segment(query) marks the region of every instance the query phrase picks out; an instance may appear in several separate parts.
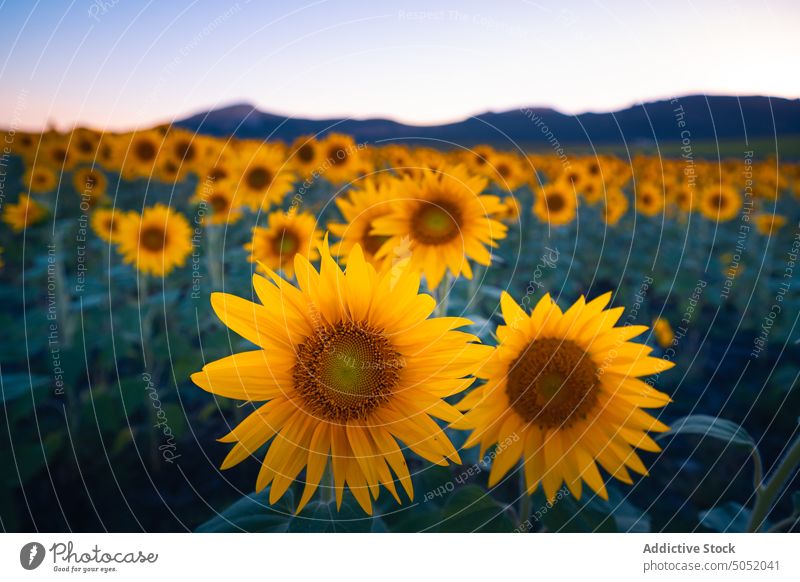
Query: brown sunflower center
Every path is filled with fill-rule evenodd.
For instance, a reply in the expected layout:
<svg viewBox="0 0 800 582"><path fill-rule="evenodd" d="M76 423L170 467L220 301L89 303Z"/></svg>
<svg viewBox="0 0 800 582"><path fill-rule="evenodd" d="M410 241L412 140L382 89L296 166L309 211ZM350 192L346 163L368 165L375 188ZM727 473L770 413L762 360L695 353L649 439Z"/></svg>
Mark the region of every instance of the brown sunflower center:
<svg viewBox="0 0 800 582"><path fill-rule="evenodd" d="M503 178L506 178L510 176L511 172L510 168L508 165L504 164L499 164L497 167L497 171L499 175Z"/></svg>
<svg viewBox="0 0 800 582"><path fill-rule="evenodd" d="M424 202L412 217L411 225L414 238L422 243L434 245L447 243L459 235L462 217L460 209L455 205L446 201Z"/></svg>
<svg viewBox="0 0 800 582"><path fill-rule="evenodd" d="M273 182L273 175L271 171L266 168L258 165L257 167L251 168L246 177L246 181L249 187L256 190L260 190L268 187Z"/></svg>
<svg viewBox="0 0 800 582"><path fill-rule="evenodd" d="M368 234L368 230L362 237L362 242L363 250L370 255L375 255L385 242L392 238L389 236Z"/></svg>
<svg viewBox="0 0 800 582"><path fill-rule="evenodd" d="M191 162L195 157L196 152L195 149L194 144L188 141L179 141L175 146L175 152L178 159L187 162Z"/></svg>
<svg viewBox="0 0 800 582"><path fill-rule="evenodd" d="M84 154L90 154L93 150L93 142L87 139L79 139L77 142L77 148L80 152Z"/></svg>
<svg viewBox="0 0 800 582"><path fill-rule="evenodd" d="M337 145L330 148L328 152L328 159L332 166L337 166L343 164L347 161L348 154L347 150L343 146Z"/></svg>
<svg viewBox="0 0 800 582"><path fill-rule="evenodd" d="M225 195L215 192L209 198L209 204L211 205L212 209L215 214L219 214L223 213L227 211L229 207L229 199Z"/></svg>
<svg viewBox="0 0 800 582"><path fill-rule="evenodd" d="M227 170L223 167L218 166L214 168L208 173L207 177L213 181L224 180L228 175Z"/></svg>
<svg viewBox="0 0 800 582"><path fill-rule="evenodd" d="M301 146L297 149L296 154L299 160L304 163L310 163L314 158L314 147L310 144L306 143Z"/></svg>
<svg viewBox="0 0 800 582"><path fill-rule="evenodd" d="M555 213L559 212L565 208L566 204L563 196L559 193L550 193L546 198L546 204L549 211Z"/></svg>
<svg viewBox="0 0 800 582"><path fill-rule="evenodd" d="M285 229L278 233L272 240L273 253L281 257L281 264L291 259L298 251L300 244L299 237L291 230Z"/></svg>
<svg viewBox="0 0 800 582"><path fill-rule="evenodd" d="M599 382L598 369L585 351L572 341L556 339L533 340L509 368L506 390L512 408L526 421L535 423L544 429L568 426L574 418L584 417L594 406L597 398L596 387Z"/></svg>
<svg viewBox="0 0 800 582"><path fill-rule="evenodd" d="M399 382L400 372L404 366L403 359L382 333L365 325L349 322L341 322L335 326L319 330L299 346L293 372L294 386L311 413L320 418L334 422L341 422L366 418L370 412L387 402Z"/></svg>
<svg viewBox="0 0 800 582"><path fill-rule="evenodd" d="M165 230L161 227L157 226L148 226L141 231L140 236L140 243L142 247L151 252L157 252L163 250L166 246L167 238Z"/></svg>
<svg viewBox="0 0 800 582"><path fill-rule="evenodd" d="M724 210L727 204L727 199L719 194L715 194L710 197L709 201L712 208L720 210Z"/></svg>
<svg viewBox="0 0 800 582"><path fill-rule="evenodd" d="M148 140L142 140L137 142L134 152L137 158L141 161L149 162L155 159L157 152L155 144Z"/></svg>

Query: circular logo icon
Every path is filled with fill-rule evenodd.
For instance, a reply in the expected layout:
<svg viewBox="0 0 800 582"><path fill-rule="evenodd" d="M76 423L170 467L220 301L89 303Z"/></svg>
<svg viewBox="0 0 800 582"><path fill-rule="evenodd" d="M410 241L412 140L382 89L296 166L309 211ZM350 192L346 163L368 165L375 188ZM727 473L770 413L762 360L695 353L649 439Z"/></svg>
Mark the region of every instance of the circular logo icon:
<svg viewBox="0 0 800 582"><path fill-rule="evenodd" d="M23 568L27 570L33 570L40 566L44 559L46 552L44 546L37 542L30 542L23 546L20 552L20 562Z"/></svg>

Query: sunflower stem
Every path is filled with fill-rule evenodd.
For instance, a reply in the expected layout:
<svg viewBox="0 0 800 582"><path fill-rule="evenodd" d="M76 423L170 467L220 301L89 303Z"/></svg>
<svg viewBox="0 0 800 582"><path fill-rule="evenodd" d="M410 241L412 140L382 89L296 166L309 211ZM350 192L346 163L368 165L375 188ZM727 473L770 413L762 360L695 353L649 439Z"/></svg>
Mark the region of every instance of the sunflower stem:
<svg viewBox="0 0 800 582"><path fill-rule="evenodd" d="M444 317L447 313L452 277L448 270L446 272L436 290L436 296L437 304L434 313L436 317Z"/></svg>
<svg viewBox="0 0 800 582"><path fill-rule="evenodd" d="M531 497L528 492L523 468L521 467L519 471L520 507L519 505L518 520L518 525L521 529L526 527L526 526L531 514Z"/></svg>
<svg viewBox="0 0 800 582"><path fill-rule="evenodd" d="M216 291L221 289L221 275L220 271L221 261L221 253L219 247L219 239L220 241L218 226L209 224L206 226L207 260L207 266L212 284L212 288Z"/></svg>
<svg viewBox="0 0 800 582"><path fill-rule="evenodd" d="M791 445L786 455L772 475L756 492L756 500L751 515L747 530L749 532L757 532L762 528L773 506L780 494L785 484L800 464L800 437L799 435Z"/></svg>

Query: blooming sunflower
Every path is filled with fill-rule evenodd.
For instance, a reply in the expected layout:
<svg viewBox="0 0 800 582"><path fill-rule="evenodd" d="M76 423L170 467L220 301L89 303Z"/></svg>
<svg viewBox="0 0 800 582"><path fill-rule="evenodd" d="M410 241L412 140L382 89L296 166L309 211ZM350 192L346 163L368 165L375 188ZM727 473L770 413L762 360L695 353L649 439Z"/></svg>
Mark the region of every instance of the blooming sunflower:
<svg viewBox="0 0 800 582"><path fill-rule="evenodd" d="M58 176L54 170L47 166L38 163L37 165L29 167L25 173L23 180L29 191L29 192L38 194L52 192L58 184Z"/></svg>
<svg viewBox="0 0 800 582"><path fill-rule="evenodd" d="M541 188L535 200L533 211L539 220L554 226L560 226L570 223L575 219L577 206L577 197L571 185L563 180L558 180Z"/></svg>
<svg viewBox="0 0 800 582"><path fill-rule="evenodd" d="M293 167L297 170L300 175L305 176L311 175L313 171L318 170L321 162L320 143L312 136L303 136L296 139L290 147L289 159Z"/></svg>
<svg viewBox="0 0 800 582"><path fill-rule="evenodd" d="M636 377L662 372L672 367L672 362L648 356L652 348L628 341L647 330L646 326L616 326L623 308L605 309L611 299L611 292L587 303L582 297L564 313L548 295L543 297L529 315L505 291L501 297L501 307L505 323L495 330L500 343L488 363L475 374L487 380L486 384L467 395L457 406L466 415L453 426L472 430L464 447L480 445L481 451L498 442L513 442L509 447L498 450L489 475L489 486L494 486L522 459L527 490L530 495L541 482L548 500L553 501L563 481L577 498L581 498L582 480L602 498L608 497L597 463L622 482L632 483L628 469L646 476L647 471L633 447L651 451L660 450L646 431L663 431L668 428L642 409L663 407L671 400Z"/></svg>
<svg viewBox="0 0 800 582"><path fill-rule="evenodd" d="M77 163L84 162L90 163L94 162L96 157L100 140L101 134L95 131L85 128L77 128L72 131L68 140L70 151L75 157Z"/></svg>
<svg viewBox="0 0 800 582"><path fill-rule="evenodd" d="M17 204L7 203L4 208L2 218L15 232L21 232L31 225L39 222L46 216L46 211L43 206L25 194L20 194Z"/></svg>
<svg viewBox="0 0 800 582"><path fill-rule="evenodd" d="M506 236L507 227L493 217L503 211L500 197L481 194L487 185L487 178L470 174L464 165L460 165L441 171L425 170L419 179L405 178L397 185L391 213L375 220L371 235L388 237L387 241L376 254L376 260L382 260L391 256L396 248L410 241L410 264L412 268L425 274L429 289L436 289L448 269L454 277L462 274L468 279L473 277L469 259L483 265L491 264L491 255L486 246L497 247L496 241Z"/></svg>
<svg viewBox="0 0 800 582"><path fill-rule="evenodd" d="M162 146L163 136L153 129L146 131L133 133L129 138L122 167L122 173L125 178L147 177L151 175L158 158Z"/></svg>
<svg viewBox="0 0 800 582"><path fill-rule="evenodd" d="M737 216L742 206L742 198L733 186L726 184L718 184L707 187L702 193L699 202L699 209L702 215L709 220L720 222L725 222L733 219Z"/></svg>
<svg viewBox="0 0 800 582"><path fill-rule="evenodd" d="M369 179L363 181L358 187L350 190L345 196L337 198L335 202L347 224L337 223L328 223L328 230L341 239L332 249L333 253L341 258L343 264L346 264L347 258L355 245L359 245L366 259L380 270L379 264L386 262L374 257L389 237L370 234L375 220L390 213L393 193L393 182L383 181L379 183Z"/></svg>
<svg viewBox="0 0 800 582"><path fill-rule="evenodd" d="M158 276L166 276L175 268L184 265L192 249L191 238L191 228L186 218L181 214L162 204L145 209L141 216L136 213L126 213L114 222L119 251L126 263L133 264L142 272Z"/></svg>
<svg viewBox="0 0 800 582"><path fill-rule="evenodd" d="M244 203L252 209L267 209L273 204L279 204L292 187L294 179L294 175L286 169L284 154L279 148L269 145L262 145L241 154L245 165L240 171L241 172L237 191Z"/></svg>
<svg viewBox="0 0 800 582"><path fill-rule="evenodd" d="M221 465L224 470L237 464L271 440L256 481L257 492L270 485L269 503L277 503L305 467L305 488L295 511L300 512L317 490L326 466L330 466L338 508L346 486L366 513L372 514L372 500L377 498L382 484L400 504L395 481L399 481L409 498L413 499L413 486L400 443L432 463L445 466L461 459L435 418L449 423L461 417L458 411L442 399L465 390L473 381L469 375L492 350L478 343L475 336L456 330L471 322L461 318L429 318L436 305L431 296L419 293L420 278L410 271L378 273L364 258L358 246L353 248L345 273L334 261L325 242L321 247L321 264L319 272L301 255L294 256L298 285L294 286L266 267L267 278L255 275L252 282L261 305L229 294L216 293L211 296L212 307L225 324L260 348L212 362L191 377L198 386L219 396L264 403L221 441L235 444Z"/></svg>
<svg viewBox="0 0 800 582"><path fill-rule="evenodd" d="M118 225L125 213L121 210L104 209L100 208L93 211L90 218L90 224L92 229L99 238L110 243L118 243L117 233Z"/></svg>
<svg viewBox="0 0 800 582"><path fill-rule="evenodd" d="M323 235L316 229L316 218L308 212L284 212L279 210L268 215L268 227L254 227L252 233L252 240L243 247L250 253L248 261L258 263L258 269L262 271L266 268L277 270L281 269L290 278L294 273L295 255L305 256L310 260L315 260L318 256L317 248Z"/></svg>
<svg viewBox="0 0 800 582"><path fill-rule="evenodd" d="M40 147L40 159L42 163L60 171L72 169L76 162L76 157L69 151L69 145L64 136L53 132L44 135Z"/></svg>
<svg viewBox="0 0 800 582"><path fill-rule="evenodd" d="M229 183L224 181L220 183L211 182L198 184L198 188L192 201L198 204L205 204L210 211L210 214L205 216L204 220L209 224L217 225L222 224L232 224L238 221L242 217L243 213L241 206L236 199L233 189Z"/></svg>
<svg viewBox="0 0 800 582"><path fill-rule="evenodd" d="M491 176L493 182L498 186L507 192L514 191L528 181L529 175L526 167L518 156L507 153L496 153L490 158Z"/></svg>
<svg viewBox="0 0 800 582"><path fill-rule="evenodd" d="M104 196L106 192L108 181L104 173L96 168L81 168L74 172L72 181L76 192L81 196L85 196L94 201L98 200Z"/></svg>
<svg viewBox="0 0 800 582"><path fill-rule="evenodd" d="M646 216L655 216L659 214L663 211L665 203L665 197L663 191L656 185L649 182L645 182L636 188L635 197L635 210Z"/></svg>
<svg viewBox="0 0 800 582"><path fill-rule="evenodd" d="M359 147L355 142L352 137L342 134L330 133L319 145L323 160L325 178L332 183L341 184L350 180L356 176L359 167L360 153Z"/></svg>

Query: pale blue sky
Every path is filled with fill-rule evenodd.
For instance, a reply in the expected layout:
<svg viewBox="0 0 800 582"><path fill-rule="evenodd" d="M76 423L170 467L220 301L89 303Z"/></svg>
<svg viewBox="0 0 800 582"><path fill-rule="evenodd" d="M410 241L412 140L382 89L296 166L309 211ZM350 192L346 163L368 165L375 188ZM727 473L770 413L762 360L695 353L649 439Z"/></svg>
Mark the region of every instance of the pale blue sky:
<svg viewBox="0 0 800 582"><path fill-rule="evenodd" d="M551 106L570 113L616 109L637 102L687 93L754 94L800 97L800 79L796 67L800 46L800 3L795 0L677 0L669 2L601 1L461 1L413 0L397 2L319 0L312 2L187 1L136 2L129 0L37 1L0 2L0 125L40 128L50 123L65 129L77 123L99 127L122 128L164 121L234 102L248 101L268 111L310 117L385 116L408 122L429 123L456 120L473 113L531 105Z"/></svg>

